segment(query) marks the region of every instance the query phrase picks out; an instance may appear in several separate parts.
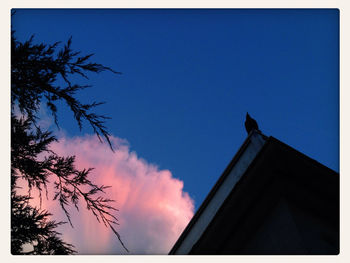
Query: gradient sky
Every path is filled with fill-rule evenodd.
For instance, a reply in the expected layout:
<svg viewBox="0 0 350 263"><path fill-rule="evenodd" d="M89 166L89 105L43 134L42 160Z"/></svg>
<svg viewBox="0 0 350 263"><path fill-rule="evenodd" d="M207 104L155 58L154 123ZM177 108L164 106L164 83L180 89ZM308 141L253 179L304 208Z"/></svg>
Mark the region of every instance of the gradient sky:
<svg viewBox="0 0 350 263"><path fill-rule="evenodd" d="M53 43L57 41L66 41L72 35L73 48L85 54L94 53L92 60L122 72L122 75L114 75L108 72L94 75L88 80L77 78L80 84L92 84L93 88L84 91L78 96L83 102L106 101L95 111L113 117L106 124L116 141L127 141L127 148L123 148L126 155L134 155L135 163L129 163L131 172L139 165L137 161L159 173L166 173L163 185L173 185L178 209L184 208L187 212L186 220L199 206L247 136L244 126L245 115L247 111L256 119L263 133L276 138L338 172L339 168L339 13L338 9L272 10L219 9L205 10L141 10L86 10L30 10L21 9L11 20L18 40L24 41L34 34L34 42ZM86 125L81 133L68 110L59 108L60 137L65 140L81 140L88 145L92 144L91 129ZM99 166L100 162L92 158L83 157L83 164ZM111 160L107 166L119 171L119 161ZM137 184L146 180L148 172L143 172ZM112 153L105 147L104 157ZM156 183L147 187L161 187ZM63 152L69 154L68 145ZM168 197L169 203L173 202L173 197ZM128 183L136 181L131 178ZM151 249L143 253L155 251ZM166 249L155 252L162 253ZM179 187L178 182L184 185Z"/></svg>

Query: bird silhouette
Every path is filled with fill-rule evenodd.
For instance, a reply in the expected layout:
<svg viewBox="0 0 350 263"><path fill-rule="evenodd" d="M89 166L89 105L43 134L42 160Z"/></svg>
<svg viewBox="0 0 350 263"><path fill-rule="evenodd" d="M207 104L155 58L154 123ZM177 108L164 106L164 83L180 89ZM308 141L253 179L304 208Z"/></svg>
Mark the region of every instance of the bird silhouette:
<svg viewBox="0 0 350 263"><path fill-rule="evenodd" d="M248 134L253 130L256 130L260 132L260 130L259 130L257 122L252 118L251 117L248 113L248 111L246 115L245 126L246 130Z"/></svg>

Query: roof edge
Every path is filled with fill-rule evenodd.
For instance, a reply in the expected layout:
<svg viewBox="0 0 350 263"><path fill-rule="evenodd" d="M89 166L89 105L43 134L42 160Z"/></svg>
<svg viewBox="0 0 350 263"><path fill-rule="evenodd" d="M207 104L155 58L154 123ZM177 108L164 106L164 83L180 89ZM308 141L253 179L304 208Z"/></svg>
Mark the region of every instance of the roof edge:
<svg viewBox="0 0 350 263"><path fill-rule="evenodd" d="M210 203L217 192L231 172L242 156L246 151L249 145L255 140L260 140L261 144L255 155L262 149L265 143L269 137L256 130L252 130L247 137L226 168L217 181L208 194L205 199L180 236L168 254L171 255L176 254L177 251L190 232L192 228L196 223ZM251 162L255 159L253 158L249 161ZM242 176L245 172L244 170L241 175Z"/></svg>

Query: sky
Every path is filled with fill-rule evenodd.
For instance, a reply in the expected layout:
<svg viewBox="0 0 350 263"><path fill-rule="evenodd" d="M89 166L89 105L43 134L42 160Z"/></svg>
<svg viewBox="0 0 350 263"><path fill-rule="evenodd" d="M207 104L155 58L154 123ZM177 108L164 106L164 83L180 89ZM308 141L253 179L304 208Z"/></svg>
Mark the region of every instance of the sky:
<svg viewBox="0 0 350 263"><path fill-rule="evenodd" d="M34 34L34 43L66 42L72 35L72 48L86 54L95 53L91 60L120 71L122 76L106 72L95 75L89 73L89 80L73 78L81 84L93 84L92 88L83 91L78 96L83 102L102 101L107 102L95 110L112 118L106 124L115 144L119 146L113 154L106 144L99 144L87 124L80 132L72 114L64 106L58 109L60 130L51 124L49 115L43 109L42 116L59 136L61 142L52 146L61 154L77 154L77 165L95 167L93 177L99 182L112 185L111 195L116 199L121 223L118 228L128 248L135 254L166 254L178 237L247 136L244 126L246 111L256 120L262 133L278 139L339 173L339 11L335 9L273 9L175 9L171 10L133 9L68 10L60 9L19 9L11 19L17 40L24 41ZM81 212L73 217L79 227L63 229L64 237L75 244L81 254L105 254L124 253L111 234L89 218L89 214ZM54 204L48 203L58 218L62 216Z"/></svg>

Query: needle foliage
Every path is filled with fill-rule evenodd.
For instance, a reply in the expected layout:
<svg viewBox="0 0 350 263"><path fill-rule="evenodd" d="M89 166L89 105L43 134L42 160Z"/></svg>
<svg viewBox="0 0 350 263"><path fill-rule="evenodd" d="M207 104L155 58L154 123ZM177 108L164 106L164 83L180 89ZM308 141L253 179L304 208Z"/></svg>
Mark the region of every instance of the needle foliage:
<svg viewBox="0 0 350 263"><path fill-rule="evenodd" d="M75 166L75 156L60 156L50 149L50 144L58 140L51 131L45 130L38 125L40 107L45 106L51 113L54 121L59 128L57 112L58 102L64 102L71 111L80 129L87 123L101 141L106 141L113 152L110 136L105 126L106 116L94 114L93 110L100 102L83 103L77 99L76 94L90 86L72 83L72 75L78 75L87 79L89 73L98 73L105 71L121 74L108 67L90 61L92 54L82 56L79 52L73 51L71 46L72 42L71 38L63 45L59 42L49 45L43 43L33 44L33 37L24 42L18 41L12 31L11 42L11 250L12 254L76 254L74 246L63 241L60 234L56 229L59 225L69 223L73 228L73 222L67 208L71 206L79 210L79 203L85 203L86 207L94 216L114 233L123 247L127 250L114 226L118 224L115 214L117 210L112 205L114 201L105 197L105 190L110 186L98 185L88 178L92 168L79 170ZM54 191L53 198L60 206L66 215L67 222L57 222L50 219L51 215L48 211L32 206L30 201L32 198L30 194L34 188L39 192L41 205L42 198L48 198L48 191ZM25 180L28 186L28 195L18 194L18 179ZM49 183L54 186L49 188Z"/></svg>

